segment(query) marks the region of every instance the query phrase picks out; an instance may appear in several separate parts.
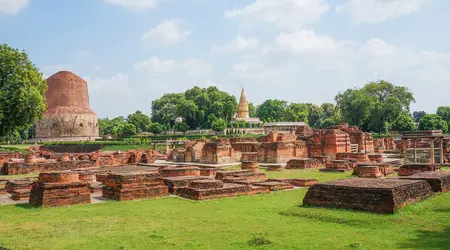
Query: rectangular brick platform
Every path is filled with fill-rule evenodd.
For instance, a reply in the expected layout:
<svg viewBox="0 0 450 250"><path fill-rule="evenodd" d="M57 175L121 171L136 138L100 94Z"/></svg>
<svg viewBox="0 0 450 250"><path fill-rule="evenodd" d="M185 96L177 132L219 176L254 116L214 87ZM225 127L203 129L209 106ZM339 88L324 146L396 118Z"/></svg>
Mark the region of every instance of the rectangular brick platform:
<svg viewBox="0 0 450 250"><path fill-rule="evenodd" d="M446 192L450 190L450 171L441 171L437 172L425 172L412 175L408 176L394 177L398 179L419 180L424 180L428 182L431 186L434 192Z"/></svg>
<svg viewBox="0 0 450 250"><path fill-rule="evenodd" d="M33 183L29 201L30 205L44 207L55 207L80 204L88 204L91 202L90 195L90 184L84 181L80 181L78 173L67 171L60 171L58 172L53 172L41 173L39 176L39 180Z"/></svg>
<svg viewBox="0 0 450 250"><path fill-rule="evenodd" d="M135 173L113 173L109 174L103 182L104 186L102 191L103 197L110 199L122 201L125 200L130 200L145 199L166 196L168 195L168 187L164 185L163 179L161 178L159 174L154 173L140 172Z"/></svg>
<svg viewBox="0 0 450 250"><path fill-rule="evenodd" d="M394 213L397 209L405 206L408 204L420 201L432 195L433 191L428 182L421 180L380 179L370 179L352 178L315 184L309 189L303 201L304 205L331 207L365 210L380 213Z"/></svg>
<svg viewBox="0 0 450 250"><path fill-rule="evenodd" d="M398 175L401 176L407 176L419 173L426 172L435 172L440 171L440 166L433 164L405 164L399 168Z"/></svg>
<svg viewBox="0 0 450 250"><path fill-rule="evenodd" d="M208 189L200 189L189 187L181 188L176 190L176 195L189 199L198 200L205 200L224 197L232 197L246 195L252 195L264 193L268 193L270 191L265 187L252 187L248 185L237 184L231 183L224 183L222 188Z"/></svg>
<svg viewBox="0 0 450 250"><path fill-rule="evenodd" d="M78 161L56 162L42 163L36 163L14 162L6 162L3 166L1 172L6 175L17 175L24 174L45 172L50 171L54 171L71 170L81 168L89 168L95 166L95 162L93 161L80 160Z"/></svg>
<svg viewBox="0 0 450 250"><path fill-rule="evenodd" d="M32 184L32 182L27 180L11 180L6 183L5 188L8 193L11 194L11 199L16 200L29 200Z"/></svg>
<svg viewBox="0 0 450 250"><path fill-rule="evenodd" d="M187 187L190 182L195 180L208 179L213 179L213 177L203 176L178 176L174 177L167 177L163 178L164 184L168 187L169 191L169 193L174 194L178 188Z"/></svg>
<svg viewBox="0 0 450 250"><path fill-rule="evenodd" d="M289 189L293 189L295 187L289 183L285 182L269 181L266 182L264 182L254 183L253 186L258 186L267 188L271 191L276 191Z"/></svg>
<svg viewBox="0 0 450 250"><path fill-rule="evenodd" d="M289 183L294 186L299 187L309 187L319 182L315 179L309 179L291 178L276 178L274 179L268 179L268 181L285 182Z"/></svg>

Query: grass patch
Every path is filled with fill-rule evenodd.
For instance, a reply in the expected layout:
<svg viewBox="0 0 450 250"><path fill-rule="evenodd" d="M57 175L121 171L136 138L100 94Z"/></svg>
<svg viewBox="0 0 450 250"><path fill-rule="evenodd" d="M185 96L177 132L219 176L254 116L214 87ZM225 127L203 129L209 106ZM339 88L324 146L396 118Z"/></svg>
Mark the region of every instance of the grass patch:
<svg viewBox="0 0 450 250"><path fill-rule="evenodd" d="M3 179L14 179L18 178L33 177L38 177L39 175L39 173L30 173L32 174L18 175L0 175L0 178Z"/></svg>
<svg viewBox="0 0 450 250"><path fill-rule="evenodd" d="M26 205L0 205L0 246L10 249L247 249L251 248L290 249L396 249L402 248L415 249L433 248L444 249L450 246L450 193L439 194L422 202L407 207L392 215L383 215L349 210L306 207L301 206L303 198L308 190L304 188L261 195L219 199L205 202L197 202L171 197L141 201L115 202L46 209L32 208ZM316 170L291 170L283 172L268 172L270 177L278 176L306 178L314 177L322 181L333 179L345 178L349 173L321 173Z"/></svg>

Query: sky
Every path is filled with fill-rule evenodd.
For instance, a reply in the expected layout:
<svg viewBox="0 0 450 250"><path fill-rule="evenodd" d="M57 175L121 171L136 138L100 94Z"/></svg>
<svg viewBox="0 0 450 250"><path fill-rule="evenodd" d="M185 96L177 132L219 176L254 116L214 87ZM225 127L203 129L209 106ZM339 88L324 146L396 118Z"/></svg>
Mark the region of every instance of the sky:
<svg viewBox="0 0 450 250"><path fill-rule="evenodd" d="M438 106L450 106L450 1L446 0L75 0L0 0L0 42L27 52L33 63L48 77L60 70L70 70L88 81L91 108L102 118L129 114L138 110L151 114L151 100L159 98L165 93L182 92L194 86L205 87L213 85L238 97L242 86L244 86L248 100L257 105L265 100L278 98L292 102L313 103L334 102L334 97L349 88L360 87L369 82L383 79L397 85L407 86L414 93L416 100L411 109L435 112Z"/></svg>

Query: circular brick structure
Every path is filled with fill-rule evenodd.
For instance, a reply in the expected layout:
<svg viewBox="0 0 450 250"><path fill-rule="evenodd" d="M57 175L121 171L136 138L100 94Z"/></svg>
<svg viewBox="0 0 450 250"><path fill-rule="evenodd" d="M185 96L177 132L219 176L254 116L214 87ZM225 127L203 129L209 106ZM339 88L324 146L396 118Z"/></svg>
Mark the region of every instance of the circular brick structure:
<svg viewBox="0 0 450 250"><path fill-rule="evenodd" d="M47 79L48 89L46 93L47 109L44 118L37 123L35 129L35 139L44 141L65 140L92 140L99 137L97 115L89 108L89 100L87 82L72 72L66 71L60 71L53 75Z"/></svg>
<svg viewBox="0 0 450 250"><path fill-rule="evenodd" d="M254 172L258 172L259 170L258 166L259 168L258 162L254 161L251 161L247 162L242 162L241 165L241 169L246 170L250 170Z"/></svg>
<svg viewBox="0 0 450 250"><path fill-rule="evenodd" d="M222 181L218 180L194 180L189 183L189 187L196 189L216 189L223 188L224 183Z"/></svg>
<svg viewBox="0 0 450 250"><path fill-rule="evenodd" d="M77 173L72 172L68 171L62 171L60 172L56 172L40 173L39 176L39 181L43 183L63 183L78 182L79 180L79 174Z"/></svg>

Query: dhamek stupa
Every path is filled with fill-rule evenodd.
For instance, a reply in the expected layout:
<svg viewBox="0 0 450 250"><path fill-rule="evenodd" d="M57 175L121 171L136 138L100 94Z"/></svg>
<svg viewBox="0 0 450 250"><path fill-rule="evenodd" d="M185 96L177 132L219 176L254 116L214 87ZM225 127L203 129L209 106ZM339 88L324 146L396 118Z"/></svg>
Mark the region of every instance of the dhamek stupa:
<svg viewBox="0 0 450 250"><path fill-rule="evenodd" d="M244 88L242 88L239 102L238 111L235 116L234 119L234 120L238 121L242 121L250 123L258 123L260 122L259 118L251 118L249 114L249 111L248 102L246 98Z"/></svg>
<svg viewBox="0 0 450 250"><path fill-rule="evenodd" d="M72 72L66 71L60 71L53 75L47 79L48 89L46 93L47 110L43 119L38 122L35 127L35 140L40 141L80 141L93 140L99 137L98 122L96 114L90 109L87 82Z"/></svg>

